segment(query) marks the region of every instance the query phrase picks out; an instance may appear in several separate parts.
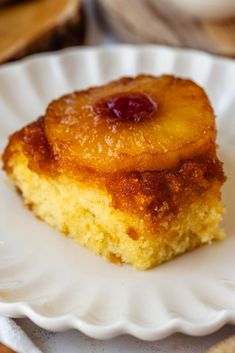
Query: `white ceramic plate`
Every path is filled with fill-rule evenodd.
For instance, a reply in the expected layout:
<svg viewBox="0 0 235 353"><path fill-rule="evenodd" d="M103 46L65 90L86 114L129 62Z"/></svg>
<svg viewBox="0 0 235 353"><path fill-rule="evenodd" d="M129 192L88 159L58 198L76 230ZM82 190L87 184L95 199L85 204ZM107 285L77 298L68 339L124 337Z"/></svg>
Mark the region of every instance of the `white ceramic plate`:
<svg viewBox="0 0 235 353"><path fill-rule="evenodd" d="M229 179L225 185L223 195L227 208L224 224L228 238L223 242L204 247L150 271L140 273L129 266L119 267L105 262L85 249L58 235L56 231L38 220L24 207L21 199L10 185L2 171L0 177L0 313L14 317L27 316L40 326L52 330L63 330L75 327L90 336L98 338L107 338L126 333L148 340L159 339L178 331L193 335L204 335L212 332L229 322L235 322L235 217L233 209L235 200L235 61L212 57L204 53L153 46L117 46L112 48L95 48L66 50L56 54L41 55L13 64L2 66L0 70L0 146L1 150L6 143L9 134L43 113L49 101L65 93L93 85L100 84L124 75L134 75L145 72L157 75L165 73L173 73L177 75L192 78L207 90L217 113L218 139L220 146L220 156L225 163L225 169Z"/></svg>

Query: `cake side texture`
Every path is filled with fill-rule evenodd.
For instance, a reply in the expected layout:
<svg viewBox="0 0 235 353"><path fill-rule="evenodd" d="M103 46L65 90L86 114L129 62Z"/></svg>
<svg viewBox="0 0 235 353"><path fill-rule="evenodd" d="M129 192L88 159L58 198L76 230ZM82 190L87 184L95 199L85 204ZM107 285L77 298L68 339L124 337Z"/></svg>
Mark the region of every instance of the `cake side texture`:
<svg viewBox="0 0 235 353"><path fill-rule="evenodd" d="M180 202L176 209L170 209L170 203L177 194L174 190L172 195L159 203L154 199L156 203L150 206L151 202L142 191L135 200L132 196L133 190L128 193L119 191L122 185L126 185L127 176L100 176L99 178L87 177L87 171L80 175L74 176L62 174L51 175L46 173L37 173L29 168L29 158L25 155L22 145L22 141L18 135L13 140L5 156L5 167L14 183L22 194L25 203L39 218L58 230L66 236L70 236L80 244L87 247L111 262L131 264L138 269L145 270L160 264L173 258L178 255L207 243L224 238L224 234L219 225L224 209L221 201L220 188L224 177L220 167L209 183L200 176L198 180L200 190L194 185L192 191L182 190L186 194ZM154 210L158 204L159 209ZM117 190L113 190L115 184Z"/></svg>

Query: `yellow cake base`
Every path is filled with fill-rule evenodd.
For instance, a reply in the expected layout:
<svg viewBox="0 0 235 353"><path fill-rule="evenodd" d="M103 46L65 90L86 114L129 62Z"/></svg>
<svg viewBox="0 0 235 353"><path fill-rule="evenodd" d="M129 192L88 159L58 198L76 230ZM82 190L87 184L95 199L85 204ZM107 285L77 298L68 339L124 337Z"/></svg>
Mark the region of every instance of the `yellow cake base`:
<svg viewBox="0 0 235 353"><path fill-rule="evenodd" d="M31 208L38 217L67 236L70 236L80 244L89 248L95 253L100 255L112 262L132 264L137 269L145 270L168 260L176 256L201 245L224 237L223 232L218 227L223 211L223 206L220 201L219 191L221 184L215 181L208 190L201 195L188 207L182 207L174 218L157 228L153 229L142 219L135 215L113 208L111 198L107 191L91 184L77 181L63 174L53 178L48 176L35 173L28 168L26 156L21 152L13 154L8 163L11 178L22 193L26 204ZM139 235L136 240L135 234Z"/></svg>

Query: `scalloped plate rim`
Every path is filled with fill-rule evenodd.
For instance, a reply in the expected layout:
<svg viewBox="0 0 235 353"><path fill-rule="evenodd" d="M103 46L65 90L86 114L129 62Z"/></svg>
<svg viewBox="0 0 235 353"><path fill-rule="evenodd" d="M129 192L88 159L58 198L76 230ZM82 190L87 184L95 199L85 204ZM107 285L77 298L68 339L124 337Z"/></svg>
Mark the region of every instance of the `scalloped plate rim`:
<svg viewBox="0 0 235 353"><path fill-rule="evenodd" d="M179 318L170 319L166 325L155 328L150 328L139 325L125 318L106 325L102 325L92 324L72 314L62 315L64 316L47 317L41 314L27 302L0 302L0 314L12 317L27 317L40 326L46 329L60 331L72 328L77 329L89 336L100 339L108 339L126 333L145 340L158 340L166 337L173 333L180 332L187 334L196 336L209 334L217 330L228 323L235 323L235 310L224 309L216 311L216 317L207 323L195 323ZM0 73L4 70L16 67L26 66L30 63L36 62L41 59L61 57L71 54L75 54L81 51L96 51L100 52L107 51L117 51L129 49L136 51L152 49L163 49L171 52L177 52L189 55L197 55L207 57L214 61L235 65L235 62L231 59L207 53L199 50L176 48L172 48L167 46L149 45L114 45L101 47L84 47L64 49L57 52L44 53L32 55L19 61L5 64L0 67Z"/></svg>

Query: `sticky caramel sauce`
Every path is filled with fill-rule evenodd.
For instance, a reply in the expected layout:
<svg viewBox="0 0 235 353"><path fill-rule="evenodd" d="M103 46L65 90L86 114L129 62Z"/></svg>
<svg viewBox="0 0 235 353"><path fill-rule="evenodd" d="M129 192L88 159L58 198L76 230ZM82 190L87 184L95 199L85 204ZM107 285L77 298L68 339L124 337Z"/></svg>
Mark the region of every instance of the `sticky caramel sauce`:
<svg viewBox="0 0 235 353"><path fill-rule="evenodd" d="M35 122L29 125L24 129L23 140L24 151L26 155L29 159L29 167L34 170L38 170L40 169L45 170L49 170L51 171L54 160L55 159L51 148L46 138L44 131L44 121L42 116Z"/></svg>
<svg viewBox="0 0 235 353"><path fill-rule="evenodd" d="M112 196L113 204L114 207L125 211L127 210L142 217L149 215L157 223L167 215L176 215L181 206L190 203L196 195L201 194L211 187L212 182L217 182L221 184L226 180L222 168L222 163L216 158L214 151L208 156L202 156L181 162L178 167L170 170L157 171L135 172L110 175L106 180L106 187Z"/></svg>

